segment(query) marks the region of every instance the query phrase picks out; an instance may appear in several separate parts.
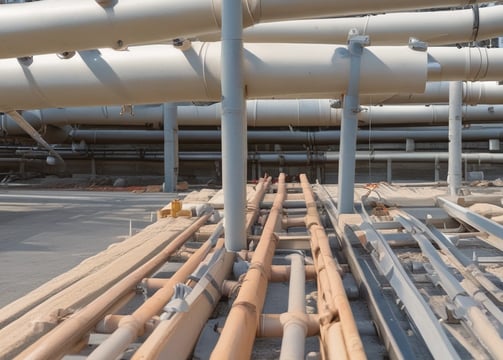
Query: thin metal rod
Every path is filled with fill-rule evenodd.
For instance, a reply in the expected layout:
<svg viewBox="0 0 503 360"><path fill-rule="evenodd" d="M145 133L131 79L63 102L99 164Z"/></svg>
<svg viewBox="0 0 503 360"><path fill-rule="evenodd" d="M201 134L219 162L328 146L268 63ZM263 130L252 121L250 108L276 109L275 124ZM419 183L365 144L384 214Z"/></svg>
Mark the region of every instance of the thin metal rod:
<svg viewBox="0 0 503 360"><path fill-rule="evenodd" d="M7 113L17 124L20 127L31 137L39 144L43 147L62 164L64 164L64 160L43 138L30 124L29 122L25 120L23 116L17 111L8 111Z"/></svg>

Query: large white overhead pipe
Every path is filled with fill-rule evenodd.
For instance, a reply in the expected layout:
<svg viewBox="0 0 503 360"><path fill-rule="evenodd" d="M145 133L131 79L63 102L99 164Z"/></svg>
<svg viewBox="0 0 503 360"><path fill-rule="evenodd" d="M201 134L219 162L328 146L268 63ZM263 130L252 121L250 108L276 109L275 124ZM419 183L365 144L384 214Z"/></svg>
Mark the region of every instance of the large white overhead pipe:
<svg viewBox="0 0 503 360"><path fill-rule="evenodd" d="M121 113L122 108L118 106L96 107L58 108L23 111L23 117L38 131L43 130L46 125L61 127L68 125L122 126L141 126L149 128L161 128L163 121L163 105L139 105L133 107L133 113ZM331 100L327 99L317 100L247 100L247 115L248 127L267 127L290 126L294 129L300 127L312 127L316 126L331 127L340 126L342 110L330 107ZM395 106L365 106L363 111L357 114L359 126L400 125L404 126L413 125L446 125L448 121L449 109L448 105L399 105ZM201 106L187 105L178 107L178 124L185 127L198 126L220 126L221 105L217 103L209 106ZM462 105L462 116L464 124L480 123L503 123L503 105ZM21 135L25 132L13 121L9 117L0 115L0 134L7 136Z"/></svg>
<svg viewBox="0 0 503 360"><path fill-rule="evenodd" d="M311 43L342 44L346 42L347 35L350 29L355 28L361 34L369 35L373 45L407 45L411 36L432 45L444 45L483 40L497 37L503 35L503 5L483 8L474 7L470 9L427 12L418 12L396 13L325 19L310 19L257 24L244 30L244 42L260 42ZM203 41L214 41L218 39L218 33L197 37Z"/></svg>
<svg viewBox="0 0 503 360"><path fill-rule="evenodd" d="M63 53L71 51L104 47L121 49L131 44L159 42L163 40L194 36L201 34L219 32L221 23L221 0L180 0L176 1L154 0L129 0L111 1L89 0L45 0L35 2L3 5L0 14L0 57L19 57L45 53ZM336 16L405 10L435 8L449 6L461 6L477 3L477 0L400 0L387 0L383 1L367 0L356 1L302 0L290 0L286 3L280 0L243 0L243 25L248 26L263 21L283 20L302 18Z"/></svg>
<svg viewBox="0 0 503 360"><path fill-rule="evenodd" d="M31 109L55 107L150 103L193 100L220 101L220 43L193 43L190 49L181 51L170 45L141 46L124 51L102 50L81 52L69 59L59 59L54 55L43 55L20 61L13 59L0 60L0 110ZM245 47L244 62L244 81L248 98L292 96L302 97L337 97L346 91L349 73L349 56L346 46L300 44L249 44ZM416 51L406 47L370 47L363 50L360 94L371 94L399 92L415 93L424 91L426 81L449 80L499 80L503 71L503 49L471 48L432 48L427 51Z"/></svg>
<svg viewBox="0 0 503 360"><path fill-rule="evenodd" d="M69 59L60 59L53 55L42 55L34 57L31 61L19 61L15 59L0 60L0 109L16 109L57 107L81 105L96 105L154 103L191 100L221 101L221 43L193 43L190 49L182 51L170 45L139 46L125 51L101 50L81 52ZM343 93L347 86L349 62L347 47L329 45L291 44L251 44L245 47L244 64L244 79L248 98L279 96L283 94L326 94L337 95ZM412 50L406 47L375 47L365 51L362 57L363 79L361 86L362 93L380 93L387 91L419 92L424 91L428 65L426 53ZM503 50L490 52L495 61L503 56Z"/></svg>

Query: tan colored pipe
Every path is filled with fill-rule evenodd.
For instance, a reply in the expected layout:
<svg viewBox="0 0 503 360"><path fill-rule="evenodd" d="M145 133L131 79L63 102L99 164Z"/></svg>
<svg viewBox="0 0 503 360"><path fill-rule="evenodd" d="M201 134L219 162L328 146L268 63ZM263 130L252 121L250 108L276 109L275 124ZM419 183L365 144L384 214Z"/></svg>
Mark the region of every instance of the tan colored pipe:
<svg viewBox="0 0 503 360"><path fill-rule="evenodd" d="M247 206L246 223L246 230L247 234L249 234L252 226L256 221L258 217L260 209L260 204L263 199L265 194L269 187L271 183L272 177L268 177L266 178L261 178L258 183L256 187L256 191L253 197L249 202Z"/></svg>
<svg viewBox="0 0 503 360"><path fill-rule="evenodd" d="M288 265L272 265L270 275L269 282L285 282L289 280L291 267ZM305 265L306 280L312 280L316 278L316 268L312 265Z"/></svg>
<svg viewBox="0 0 503 360"><path fill-rule="evenodd" d="M133 360L146 359L188 359L198 339L200 333L220 298L221 294L219 289L223 281L230 273L234 259L235 253L229 252L225 252L210 271L210 276L201 280L187 297L186 301L190 306L189 311L178 312L168 320L162 321L154 331L132 357ZM213 301L207 301L210 297Z"/></svg>
<svg viewBox="0 0 503 360"><path fill-rule="evenodd" d="M285 215L282 219L282 226L285 230L291 227L303 227L305 226L304 217L302 216L289 216Z"/></svg>
<svg viewBox="0 0 503 360"><path fill-rule="evenodd" d="M282 314L261 314L259 321L259 326L257 332L258 337L283 337L283 327L285 322L289 320L289 317L294 316L299 316L299 314L292 315L287 313ZM306 336L310 337L319 335L320 330L319 317L317 314L303 314L302 320L307 326L307 332Z"/></svg>
<svg viewBox="0 0 503 360"><path fill-rule="evenodd" d="M163 308L169 301L174 293L174 286L178 283L185 282L187 278L201 262L213 246L211 240L207 240L158 291L149 298L137 309L130 315L125 317L119 322L117 330L102 343L88 358L89 360L96 359L113 359L120 355L137 337L143 335L145 326L150 319L161 312ZM216 248L220 248L224 245L221 238L217 243Z"/></svg>
<svg viewBox="0 0 503 360"><path fill-rule="evenodd" d="M143 278L152 274L163 265L170 256L202 226L209 219L212 214L205 214L186 229L169 244L166 248L153 258L120 281L106 292L59 325L52 331L41 338L29 347L19 355L19 359L35 359L39 360L43 359L52 360L63 356L74 344L78 343L83 336L85 336L116 302L133 289L140 283Z"/></svg>
<svg viewBox="0 0 503 360"><path fill-rule="evenodd" d="M275 251L277 239L275 232L279 227L281 219L282 204L286 196L285 181L285 174L280 174L278 182L278 190L272 207L261 237L253 256L250 267L244 278L243 284L237 297L234 302L226 321L218 342L211 355L213 360L250 358L265 298L272 259Z"/></svg>
<svg viewBox="0 0 503 360"><path fill-rule="evenodd" d="M301 174L300 179L307 207L306 226L309 230L312 236L312 253L317 269L318 279L320 286L321 295L326 297L328 307L337 312L333 315L338 315L342 329L345 346L350 359L366 359L364 349L344 287L341 276L341 268L337 265L329 247L328 238L321 224L318 213L312 190L305 174Z"/></svg>

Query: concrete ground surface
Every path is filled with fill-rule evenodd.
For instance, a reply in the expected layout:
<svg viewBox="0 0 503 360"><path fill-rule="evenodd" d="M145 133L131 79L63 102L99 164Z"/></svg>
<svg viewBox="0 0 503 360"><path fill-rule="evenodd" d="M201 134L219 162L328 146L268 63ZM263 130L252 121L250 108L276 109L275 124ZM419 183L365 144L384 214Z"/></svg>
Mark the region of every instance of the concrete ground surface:
<svg viewBox="0 0 503 360"><path fill-rule="evenodd" d="M107 192L55 190L39 190L7 187L0 189L0 308L19 298L56 276L68 271L85 259L107 248L110 244L122 241L130 235L130 227L133 234L137 232L156 220L156 211L171 201L177 194L159 193Z"/></svg>

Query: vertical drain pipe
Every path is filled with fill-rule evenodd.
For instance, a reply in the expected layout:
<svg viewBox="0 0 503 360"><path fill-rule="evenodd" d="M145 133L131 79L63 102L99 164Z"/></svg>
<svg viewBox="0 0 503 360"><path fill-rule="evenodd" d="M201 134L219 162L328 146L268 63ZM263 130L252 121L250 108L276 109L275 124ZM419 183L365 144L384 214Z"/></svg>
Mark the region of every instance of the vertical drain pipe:
<svg viewBox="0 0 503 360"><path fill-rule="evenodd" d="M457 195L461 185L462 163L462 109L463 83L460 81L454 81L449 83L449 128L448 130L449 146L448 178L449 194L453 196Z"/></svg>
<svg viewBox="0 0 503 360"><path fill-rule="evenodd" d="M221 116L222 136L222 163L224 202L225 246L228 251L239 251L247 248L245 222L246 212L247 129L244 92L242 24L242 2L233 0L222 0L222 7L221 81L222 99L222 112Z"/></svg>
<svg viewBox="0 0 503 360"><path fill-rule="evenodd" d="M164 192L175 192L176 188L178 172L178 135L177 112L177 104L173 103L163 103L163 110L164 146Z"/></svg>
<svg viewBox="0 0 503 360"><path fill-rule="evenodd" d="M357 115L360 110L359 99L359 90L361 59L364 46L369 44L369 40L368 36L359 36L357 30L353 29L349 32L348 39L348 48L350 59L350 71L348 88L343 101L343 110L341 124L340 147L339 172L338 177L338 209L340 213L347 214L354 212L354 185L355 175L357 126L358 122Z"/></svg>

